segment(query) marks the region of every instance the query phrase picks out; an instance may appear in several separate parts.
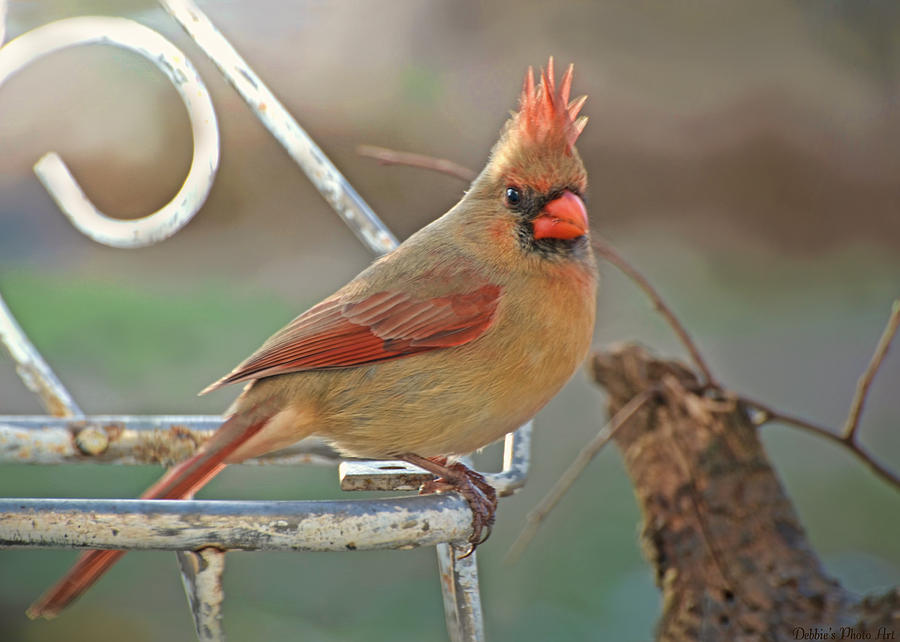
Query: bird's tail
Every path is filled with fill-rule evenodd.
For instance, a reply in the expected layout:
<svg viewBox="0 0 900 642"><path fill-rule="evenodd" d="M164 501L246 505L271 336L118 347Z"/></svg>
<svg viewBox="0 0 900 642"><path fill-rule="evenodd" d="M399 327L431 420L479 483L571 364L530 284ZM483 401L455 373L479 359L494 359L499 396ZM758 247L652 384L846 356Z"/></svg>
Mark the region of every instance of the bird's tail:
<svg viewBox="0 0 900 642"><path fill-rule="evenodd" d="M193 456L171 469L141 495L141 499L184 499L190 497L207 483L226 466L225 460L242 444L261 429L273 414L271 404L261 403L251 409L235 414L222 424L213 437ZM41 618L51 619L86 591L127 552L119 550L92 550L83 553L73 567L49 590L29 607L26 613L30 619Z"/></svg>

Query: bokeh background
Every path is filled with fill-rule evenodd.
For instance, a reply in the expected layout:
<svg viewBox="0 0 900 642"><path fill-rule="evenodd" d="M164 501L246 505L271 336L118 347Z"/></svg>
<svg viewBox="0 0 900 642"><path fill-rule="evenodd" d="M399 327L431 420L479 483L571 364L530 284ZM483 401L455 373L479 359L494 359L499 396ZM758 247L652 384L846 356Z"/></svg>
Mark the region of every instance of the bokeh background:
<svg viewBox="0 0 900 642"><path fill-rule="evenodd" d="M399 237L404 238L455 203L465 186L451 178L414 169L381 167L354 152L363 142L442 156L479 169L518 93L523 71L553 54L559 63L576 62L575 92L589 94L590 123L578 144L589 171L591 223L653 280L693 332L717 375L732 388L827 425L838 427L900 287L900 5L893 0L763 0L755 2L341 2L201 2L208 14ZM137 55L102 46L70 50L39 61L0 87L0 289L23 326L86 411L96 413L215 413L225 409L235 389L197 398L194 393L232 367L286 321L354 276L372 259L179 27L154 3L137 0L11 1L8 38L60 17L91 14L129 16L160 31L192 58L213 94L222 133L222 163L211 197L195 219L173 238L148 249L125 251L98 246L69 226L31 173L31 164L50 148L60 152L98 208L125 219L154 211L176 193L190 161L190 131L179 97L160 73ZM554 513L518 565L501 562L530 509L604 422L603 395L580 374L539 416L532 473L525 491L503 502L493 538L478 551L489 640L649 640L660 605L637 544L638 512L618 455L612 447L601 454ZM341 554L232 554L226 571L226 629L233 640L444 640L443 614L433 550ZM791 428L774 425L762 430L766 447L828 571L854 591L876 591L900 583L900 496L847 453ZM51 623L29 623L23 609L74 559L72 551L0 551L0 640L193 640L191 623L172 554L131 554L65 616ZM155 467L0 467L0 496L132 497L160 474ZM682 356L682 349L633 286L604 264L595 343L638 339L663 354ZM202 492L206 498L340 498L335 469L234 466ZM894 348L872 388L861 427L863 441L886 462L900 469L900 348ZM5 354L0 356L0 413L41 413ZM496 447L478 459L485 468L498 465Z"/></svg>

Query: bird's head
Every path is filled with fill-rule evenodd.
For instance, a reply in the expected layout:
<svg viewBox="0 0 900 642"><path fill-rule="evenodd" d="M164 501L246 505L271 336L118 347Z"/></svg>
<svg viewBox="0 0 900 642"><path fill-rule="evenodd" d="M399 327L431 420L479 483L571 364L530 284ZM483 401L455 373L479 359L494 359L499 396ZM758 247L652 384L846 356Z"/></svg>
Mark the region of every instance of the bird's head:
<svg viewBox="0 0 900 642"><path fill-rule="evenodd" d="M542 70L539 84L535 86L533 71L530 67L525 78L518 111L505 124L500 138L492 150L488 164L472 185L468 195L482 203L490 218L483 221L498 239L512 235L521 249L544 256L566 255L588 245L588 219L584 199L587 183L586 171L574 144L587 122L587 116L577 116L587 96L569 101L573 72L571 64L557 86L555 82L552 57L546 69Z"/></svg>

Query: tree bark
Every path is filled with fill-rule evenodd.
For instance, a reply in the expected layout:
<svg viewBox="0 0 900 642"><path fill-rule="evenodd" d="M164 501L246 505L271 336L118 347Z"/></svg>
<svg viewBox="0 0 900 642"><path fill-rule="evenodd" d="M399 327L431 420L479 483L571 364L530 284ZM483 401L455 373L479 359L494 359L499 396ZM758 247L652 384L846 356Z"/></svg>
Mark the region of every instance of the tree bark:
<svg viewBox="0 0 900 642"><path fill-rule="evenodd" d="M607 391L610 416L639 393L652 390L653 396L615 436L636 491L643 518L641 537L643 552L654 568L656 581L663 594L662 614L657 629L657 639L667 641L700 640L896 639L900 636L900 588L884 594L860 599L824 573L793 508L767 458L746 408L720 390L703 390L695 374L679 362L657 359L639 345L624 345L594 355L590 363L592 378Z"/></svg>

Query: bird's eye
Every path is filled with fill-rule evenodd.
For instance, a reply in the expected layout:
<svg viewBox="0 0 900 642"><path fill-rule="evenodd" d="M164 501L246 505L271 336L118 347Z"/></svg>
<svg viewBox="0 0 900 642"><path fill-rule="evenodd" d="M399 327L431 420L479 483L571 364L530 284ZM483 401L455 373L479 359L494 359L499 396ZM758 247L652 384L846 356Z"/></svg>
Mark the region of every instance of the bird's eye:
<svg viewBox="0 0 900 642"><path fill-rule="evenodd" d="M513 207L517 205L521 202L522 198L521 192L517 188L513 187L507 187L505 194L506 206Z"/></svg>

